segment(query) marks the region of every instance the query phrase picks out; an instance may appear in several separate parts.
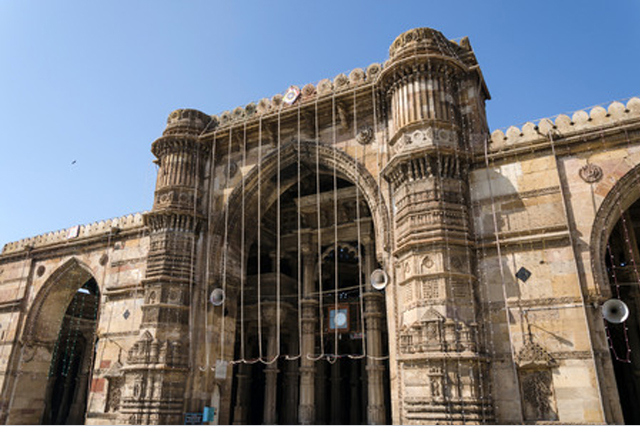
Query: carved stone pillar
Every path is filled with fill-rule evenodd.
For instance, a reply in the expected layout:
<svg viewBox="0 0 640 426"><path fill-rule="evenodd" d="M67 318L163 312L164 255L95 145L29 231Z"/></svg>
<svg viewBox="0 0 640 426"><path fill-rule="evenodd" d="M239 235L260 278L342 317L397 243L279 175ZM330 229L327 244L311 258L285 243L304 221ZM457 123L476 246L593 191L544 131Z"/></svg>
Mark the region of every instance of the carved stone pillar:
<svg viewBox="0 0 640 426"><path fill-rule="evenodd" d="M331 424L342 424L342 413L339 412L339 408L342 408L341 400L344 398L341 385L342 379L340 372L341 368L340 360L336 360L336 362L330 365L331 376L330 380L331 386L330 400L331 406L331 417L330 415Z"/></svg>
<svg viewBox="0 0 640 426"><path fill-rule="evenodd" d="M263 424L276 424L278 419L277 406L277 380L279 371L278 366L278 361L276 358L279 352L278 343L278 325L284 321L286 311L283 303L279 308L277 302L266 302L262 304L262 314L266 323L268 328L267 341L267 359L270 363L264 368L265 380L264 407ZM278 318L278 309L280 310Z"/></svg>
<svg viewBox="0 0 640 426"><path fill-rule="evenodd" d="M284 384L285 390L285 396L283 405L284 417L284 422L287 424L295 424L298 420L298 408L299 386L298 387L299 379L299 368L297 360L286 361L286 367Z"/></svg>
<svg viewBox="0 0 640 426"><path fill-rule="evenodd" d="M318 319L318 301L311 296L314 289L315 278L314 273L316 258L315 253L309 249L303 247L304 264L303 275L303 298L301 302L302 314L302 340L301 344L302 354L300 364L300 380L299 413L298 417L300 424L313 424L315 421L315 386L314 386L316 367L314 361L307 358L315 353L315 335Z"/></svg>
<svg viewBox="0 0 640 426"><path fill-rule="evenodd" d="M372 287L368 281L364 295L365 312L364 316L365 320L367 351L368 356L366 360L367 382L367 424L386 424L386 416L384 400L383 376L385 369L381 360L376 358L382 357L382 323L384 319L383 304L383 294ZM369 241L365 248L365 267L366 277L370 277L375 267L375 256L373 243Z"/></svg>
<svg viewBox="0 0 640 426"><path fill-rule="evenodd" d="M234 425L242 425L247 424L248 407L250 386L249 380L250 380L251 367L247 364L241 363L238 367L238 371L236 375L237 384L236 397L236 402L234 410Z"/></svg>
<svg viewBox="0 0 640 426"><path fill-rule="evenodd" d="M421 395L416 398L404 399L401 412L395 405L394 423L436 422L471 423L491 420L490 402L477 398L479 382L471 379L482 362L473 331L477 320L474 291L477 280L474 274L476 262L471 225L468 179L468 171L477 143L487 131L483 101L489 96L468 41L453 44L437 31L427 28L417 28L399 36L390 47L390 60L381 74L381 86L388 104L389 150L391 157L382 173L392 189L394 230L395 286L393 295L398 314L396 330L391 331L400 342L395 368L398 372L398 386L394 387L392 401L399 401L402 395ZM435 370L442 371L446 392L437 397L431 391L439 383L425 383L424 377ZM369 296L370 313L376 310L375 303Z"/></svg>

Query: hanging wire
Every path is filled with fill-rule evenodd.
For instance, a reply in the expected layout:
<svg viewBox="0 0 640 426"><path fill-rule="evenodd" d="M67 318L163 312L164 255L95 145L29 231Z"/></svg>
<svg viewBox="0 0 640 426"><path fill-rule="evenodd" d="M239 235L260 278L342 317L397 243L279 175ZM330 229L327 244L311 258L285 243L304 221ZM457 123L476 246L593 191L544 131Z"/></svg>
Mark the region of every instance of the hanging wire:
<svg viewBox="0 0 640 426"><path fill-rule="evenodd" d="M209 301L207 296L210 279L210 254L212 241L212 216L214 195L215 167L215 154L217 147L217 127L214 131L212 143L210 163L208 209L207 213L208 219L207 234L208 232L205 266L205 283L203 286L202 297L204 309L205 343L205 365L198 368L202 372L207 371L211 368L210 357L210 338L208 318L209 314Z"/></svg>
<svg viewBox="0 0 640 426"><path fill-rule="evenodd" d="M318 263L317 267L318 271L318 285L319 289L318 294L318 300L320 339L320 354L314 357L310 354L307 354L307 358L314 361L320 360L325 357L324 340L324 334L323 330L324 326L324 319L322 303L322 293L323 289L322 278L322 234L320 190L320 172L319 168L320 158L319 147L320 143L319 136L318 109L318 101L316 96L314 112L315 124L316 161L316 178L317 226L317 241Z"/></svg>
<svg viewBox="0 0 640 426"><path fill-rule="evenodd" d="M607 320L603 318L603 320L609 347L617 362L631 363L631 350L628 338L628 330L626 320L623 323L623 331L626 344L626 351L625 358L620 358L614 346L613 342L607 322ZM617 278L616 269L616 265L612 251L609 242L607 242L607 253L611 262L611 273L613 278L617 299L621 300L619 283Z"/></svg>
<svg viewBox="0 0 640 426"><path fill-rule="evenodd" d="M245 311L245 289L244 289L246 273L245 254L245 176L243 175L241 182L242 193L241 204L241 238L240 261L240 299L241 304L240 321L240 348L241 362L246 364L245 343L245 321L244 317ZM246 167L247 139L247 123L245 119L243 131L243 145L242 168L243 174Z"/></svg>
<svg viewBox="0 0 640 426"><path fill-rule="evenodd" d="M337 200L338 196L337 191L337 181L336 164L337 160L336 156L337 150L337 139L335 113L335 91L332 95L332 117L333 169L333 197L334 239L334 323L334 356L337 357L339 356L338 328L335 319L338 312L339 271L338 266L338 215Z"/></svg>
<svg viewBox="0 0 640 426"><path fill-rule="evenodd" d="M276 216L277 225L276 226L277 232L276 239L276 327L277 331L276 342L277 352L272 361L273 363L280 357L281 337L281 117L280 113L283 105L282 103L278 112L277 121L277 183Z"/></svg>
<svg viewBox="0 0 640 426"><path fill-rule="evenodd" d="M296 209L297 217L297 302L298 337L298 354L293 356L289 355L286 355L285 359L292 361L302 357L302 305L301 301L302 297L302 261L301 238L301 209L300 205L301 193L301 103L298 101L297 108L297 160L296 164L297 174L297 211Z"/></svg>
<svg viewBox="0 0 640 426"><path fill-rule="evenodd" d="M222 284L223 295L222 310L221 314L222 318L221 322L222 326L221 335L221 355L220 359L224 360L226 330L225 325L226 314L225 313L226 306L227 269L228 253L229 249L228 244L228 232L229 210L229 199L225 203L225 223L224 234L223 249L224 256L223 261ZM233 128L229 128L229 134L227 158L226 177L225 186L228 190L230 186L231 155L233 142Z"/></svg>
<svg viewBox="0 0 640 426"><path fill-rule="evenodd" d="M261 264L261 235L262 231L261 212L261 206L262 198L261 193L262 171L262 116L259 121L258 152L258 183L257 228L257 264L257 301L258 315L257 319L258 345L258 360L263 363L262 330L261 290L261 275L262 271Z"/></svg>
<svg viewBox="0 0 640 426"><path fill-rule="evenodd" d="M357 237L358 276L359 307L360 323L362 351L362 355L349 355L349 358L354 359L361 359L367 356L366 346L365 328L362 274L362 256L360 212L360 200L359 196L360 192L360 174L357 169L360 160L359 157L359 144L356 140L358 132L357 129L358 124L357 119L357 100L356 93L354 90L353 97L353 139L355 142L355 160L354 171L356 178L356 215Z"/></svg>

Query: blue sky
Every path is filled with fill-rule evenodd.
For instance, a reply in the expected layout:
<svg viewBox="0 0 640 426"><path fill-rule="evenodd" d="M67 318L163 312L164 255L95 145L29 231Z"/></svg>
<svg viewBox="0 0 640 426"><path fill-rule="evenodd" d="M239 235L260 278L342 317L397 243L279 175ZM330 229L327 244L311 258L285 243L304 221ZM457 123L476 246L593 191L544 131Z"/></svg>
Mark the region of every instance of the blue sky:
<svg viewBox="0 0 640 426"><path fill-rule="evenodd" d="M487 104L490 127L496 129L640 94L640 2L566 1L326 1L313 3L301 1L46 1L0 0L0 244L26 237L151 208L156 172L149 146L162 132L169 112L187 106L213 115L283 91L291 84L303 85L387 59L389 44L402 32L421 25L438 29L451 39L469 36L493 99Z"/></svg>

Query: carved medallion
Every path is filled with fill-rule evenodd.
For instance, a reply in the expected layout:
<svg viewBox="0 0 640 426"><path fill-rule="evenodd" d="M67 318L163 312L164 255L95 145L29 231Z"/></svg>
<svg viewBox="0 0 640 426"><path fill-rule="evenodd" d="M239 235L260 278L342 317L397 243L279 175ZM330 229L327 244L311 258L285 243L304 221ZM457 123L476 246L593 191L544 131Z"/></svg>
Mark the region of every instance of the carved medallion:
<svg viewBox="0 0 640 426"><path fill-rule="evenodd" d="M584 166L579 170L579 175L585 182L589 183L593 183L597 182L602 179L603 173L602 168L597 165L593 164L588 164Z"/></svg>
<svg viewBox="0 0 640 426"><path fill-rule="evenodd" d="M356 138L357 142L363 145L367 145L368 144L372 141L373 137L373 131L371 127L368 127L363 129L357 134Z"/></svg>
<svg viewBox="0 0 640 426"><path fill-rule="evenodd" d="M40 277L44 275L46 269L44 265L40 265L37 269L36 273L38 277Z"/></svg>
<svg viewBox="0 0 640 426"><path fill-rule="evenodd" d="M422 273L426 273L426 271L432 267L433 267L434 263L434 262L430 256L425 256L423 260L421 265L422 267Z"/></svg>

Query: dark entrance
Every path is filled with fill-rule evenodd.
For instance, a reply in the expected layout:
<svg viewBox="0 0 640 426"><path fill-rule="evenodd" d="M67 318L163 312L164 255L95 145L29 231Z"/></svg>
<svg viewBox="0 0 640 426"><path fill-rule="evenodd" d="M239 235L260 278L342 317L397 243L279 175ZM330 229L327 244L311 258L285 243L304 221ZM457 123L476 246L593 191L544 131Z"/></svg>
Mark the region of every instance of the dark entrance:
<svg viewBox="0 0 640 426"><path fill-rule="evenodd" d="M640 377L637 373L640 369L640 302L640 249L638 245L640 238L640 199L623 213L610 235L605 256L605 260L613 297L624 301L629 309L629 317L623 324L613 324L605 322L619 395L624 418L626 424L640 424L640 412L637 408L640 404Z"/></svg>
<svg viewBox="0 0 640 426"><path fill-rule="evenodd" d="M78 290L66 310L64 318L54 347L47 385L46 404L41 424L84 424L88 388L90 377L90 367L94 358L95 336L99 303L99 290L96 282L92 277Z"/></svg>
<svg viewBox="0 0 640 426"><path fill-rule="evenodd" d="M303 179L296 183L296 165L281 170L281 182L294 182L280 195L279 204L274 203L260 216L260 226L255 240L245 242L246 274L238 301L235 359L245 359L234 366L231 420L232 424L297 424L302 414L300 401L304 363L313 358L314 424L367 424L368 380L363 292L371 269L379 266L375 260L373 223L369 207L353 183L329 173L317 174L305 167ZM390 423L390 392L387 361L383 360L382 385L386 410L386 421ZM304 303L312 303L313 329L305 331L300 314ZM382 351L378 356L381 360L387 356L386 320L380 330ZM302 355L301 340L313 334L313 353ZM252 226L256 218L246 217L244 227ZM382 298L380 312L386 312ZM279 308L280 318L274 317Z"/></svg>

